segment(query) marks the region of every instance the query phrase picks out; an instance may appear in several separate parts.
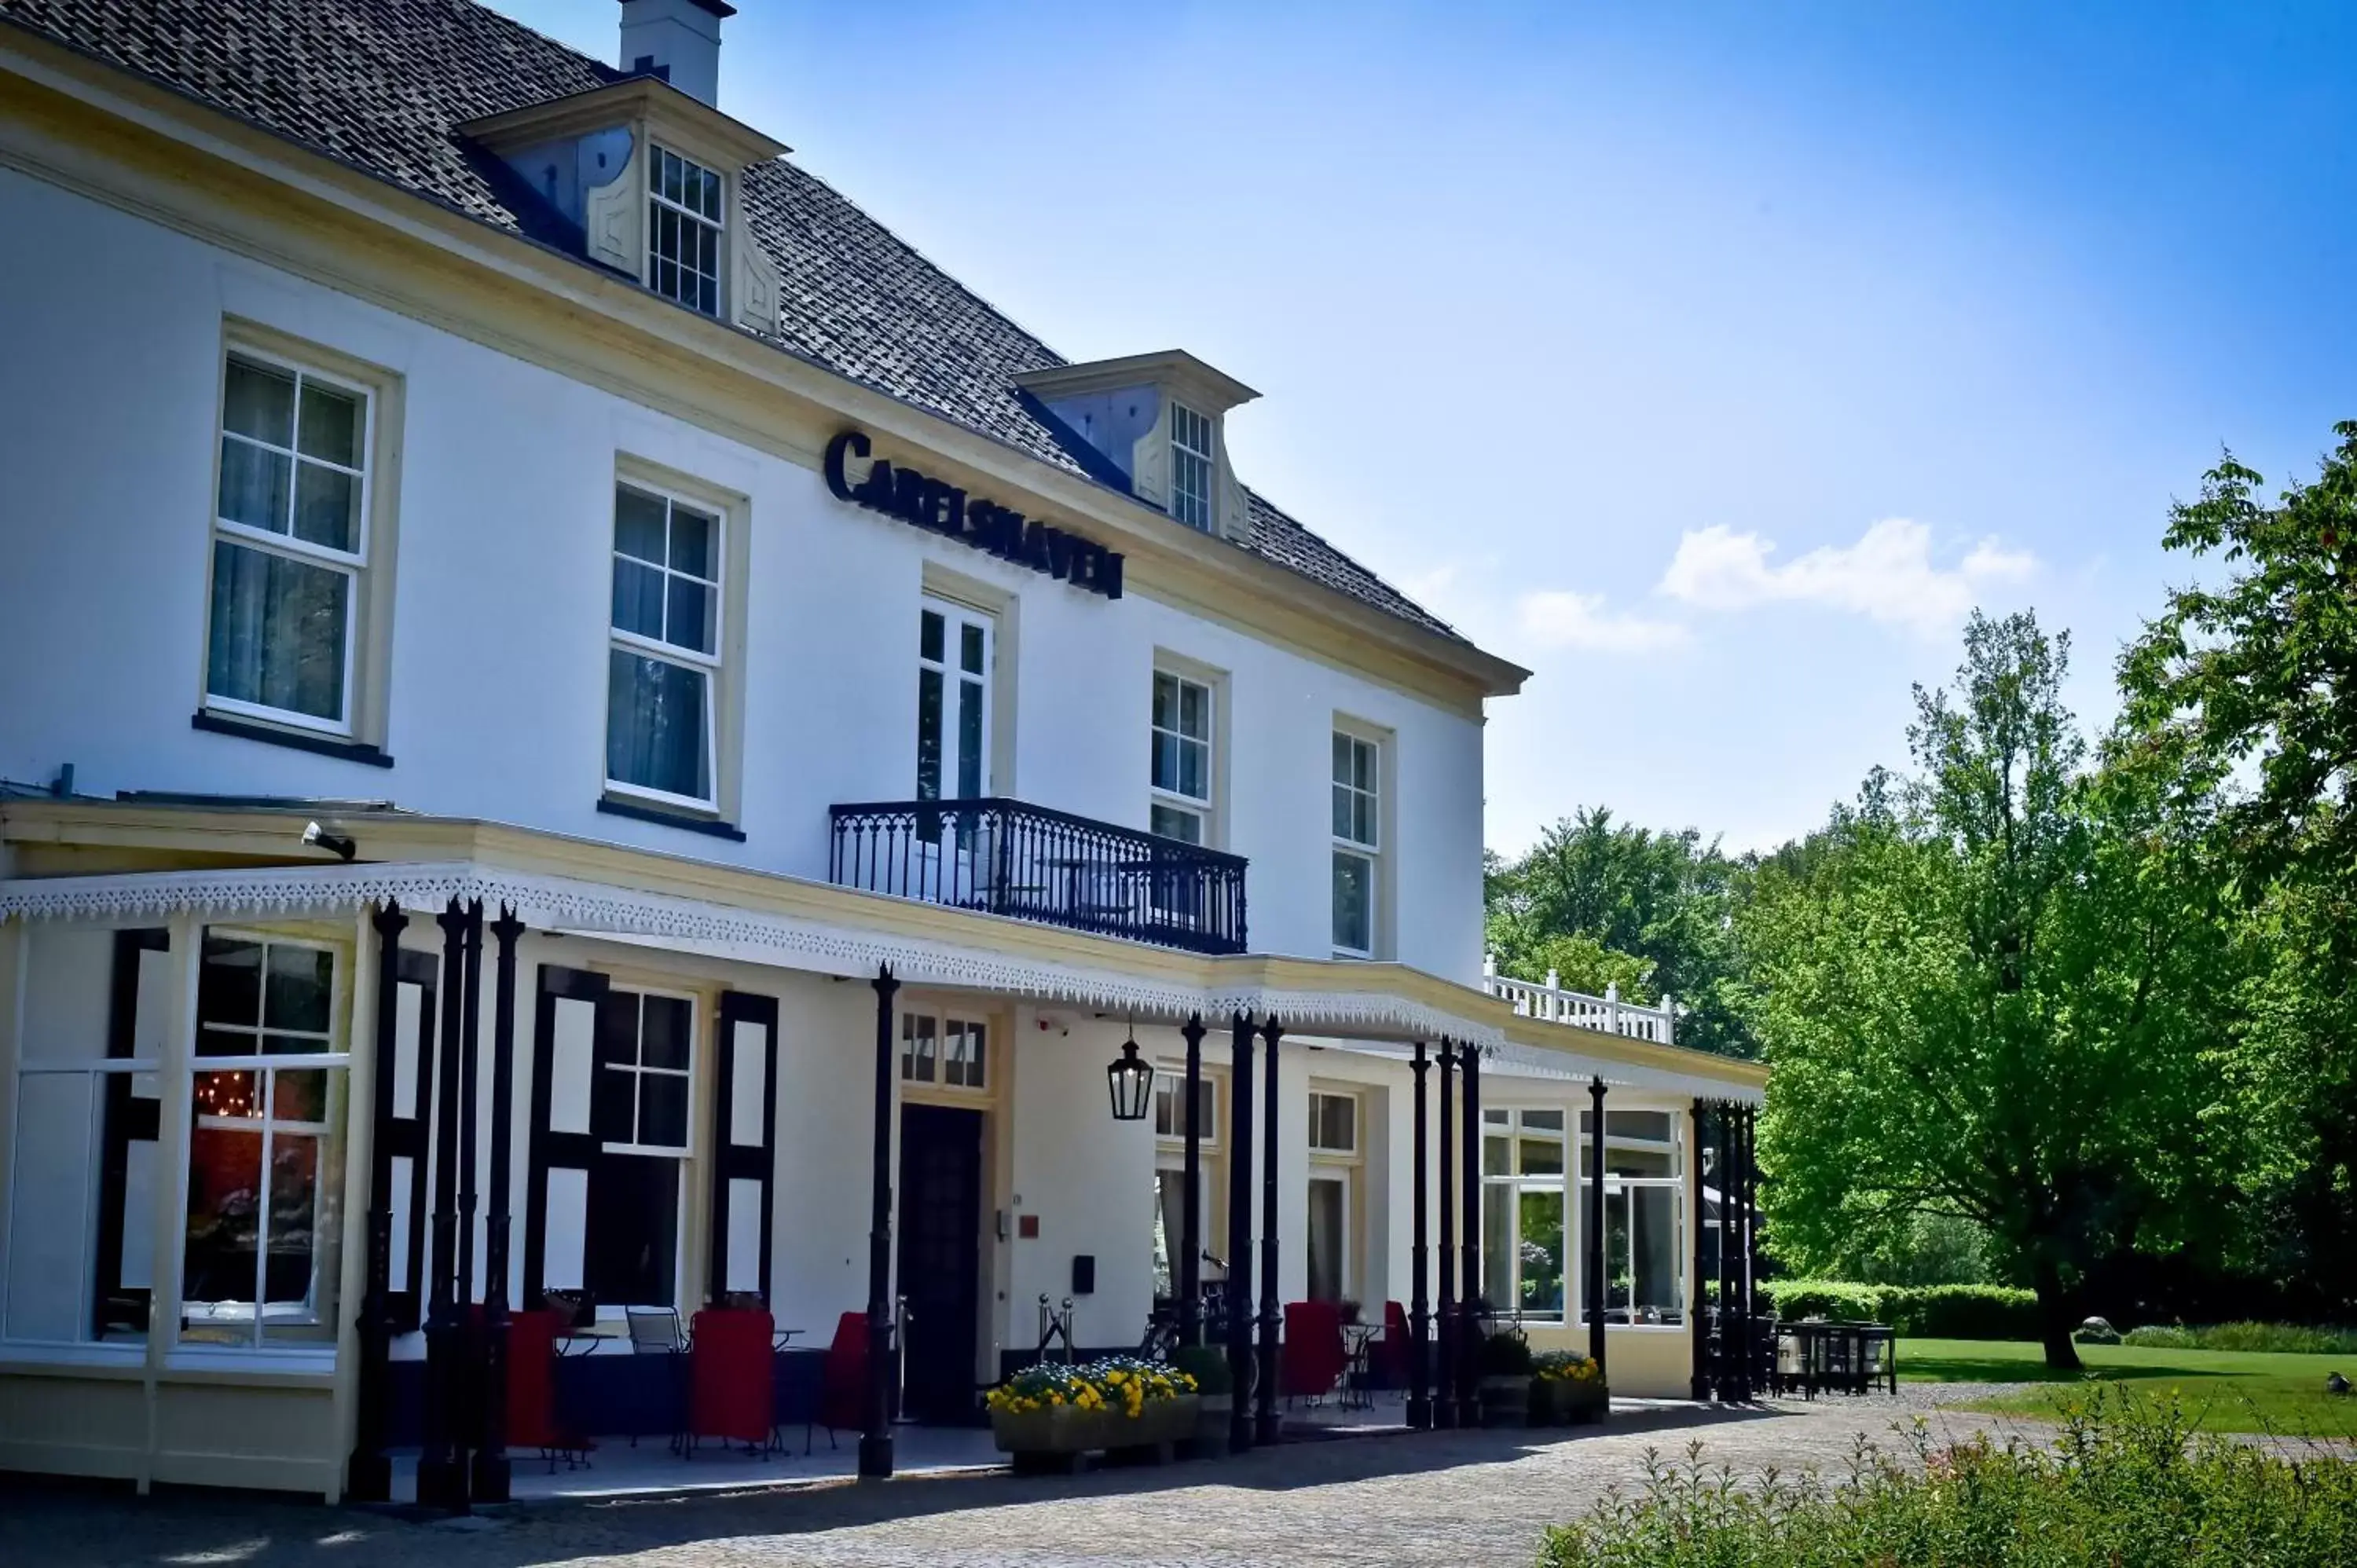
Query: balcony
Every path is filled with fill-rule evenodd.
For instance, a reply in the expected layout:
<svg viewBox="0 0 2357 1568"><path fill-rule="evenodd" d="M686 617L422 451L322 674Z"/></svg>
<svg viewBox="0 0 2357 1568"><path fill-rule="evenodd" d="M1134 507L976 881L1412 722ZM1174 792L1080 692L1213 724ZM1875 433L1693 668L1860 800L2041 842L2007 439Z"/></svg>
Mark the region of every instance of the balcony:
<svg viewBox="0 0 2357 1568"><path fill-rule="evenodd" d="M999 797L958 800L836 805L831 808L830 881L839 886L1201 953L1232 954L1246 950L1245 858Z"/></svg>

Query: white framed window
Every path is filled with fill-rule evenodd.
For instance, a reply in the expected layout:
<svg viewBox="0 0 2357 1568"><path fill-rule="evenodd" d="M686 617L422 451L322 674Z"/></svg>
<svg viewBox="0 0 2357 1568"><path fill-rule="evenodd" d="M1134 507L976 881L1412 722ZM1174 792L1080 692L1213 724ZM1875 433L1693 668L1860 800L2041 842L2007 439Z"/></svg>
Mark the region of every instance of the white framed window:
<svg viewBox="0 0 2357 1568"><path fill-rule="evenodd" d="M1174 402L1171 406L1171 516L1189 526L1208 532L1212 527L1215 451L1212 420L1190 408Z"/></svg>
<svg viewBox="0 0 2357 1568"><path fill-rule="evenodd" d="M655 145L650 169L647 284L654 292L711 317L720 314L720 274L724 225L724 177L717 172Z"/></svg>
<svg viewBox="0 0 2357 1568"><path fill-rule="evenodd" d="M723 627L724 517L715 510L644 484L616 482L606 777L608 791L697 811L716 811L718 762L717 721Z"/></svg>
<svg viewBox="0 0 2357 1568"><path fill-rule="evenodd" d="M1186 1101L1186 1081L1183 1072L1163 1071L1156 1073L1154 1115L1157 1138L1182 1145L1187 1135L1189 1121ZM1200 1128L1200 1146L1206 1149L1217 1146L1219 1128L1215 1081L1208 1076L1198 1079L1194 1111Z"/></svg>
<svg viewBox="0 0 2357 1568"><path fill-rule="evenodd" d="M1339 956L1372 957L1376 944L1381 808L1380 781L1381 747L1376 742L1338 728L1332 735L1332 946Z"/></svg>
<svg viewBox="0 0 2357 1568"><path fill-rule="evenodd" d="M977 799L989 793L995 621L986 613L928 596L920 606L917 799Z"/></svg>
<svg viewBox="0 0 2357 1568"><path fill-rule="evenodd" d="M683 1158L690 1153L690 1110L694 1054L695 1001L689 995L615 990L599 1026L612 1033L597 1058L598 1076L592 1091L594 1124L600 1130L605 1152Z"/></svg>
<svg viewBox="0 0 2357 1568"><path fill-rule="evenodd" d="M1665 1110L1607 1110L1605 1133L1604 1240L1607 1323L1673 1326L1683 1322L1685 1206L1683 1183L1684 1116ZM1577 1175L1583 1216L1592 1185L1588 1150L1594 1136L1592 1111L1578 1115L1582 1146ZM1587 1294L1581 1291L1577 1311L1584 1319Z"/></svg>
<svg viewBox="0 0 2357 1568"><path fill-rule="evenodd" d="M1308 1147L1315 1153L1351 1155L1359 1152L1359 1098L1353 1094L1313 1091L1308 1097Z"/></svg>
<svg viewBox="0 0 2357 1568"><path fill-rule="evenodd" d="M1162 671L1154 672L1151 706L1150 832L1197 845L1208 842L1212 805L1212 690L1209 685Z"/></svg>
<svg viewBox="0 0 2357 1568"><path fill-rule="evenodd" d="M331 1348L337 1338L348 1060L339 1023L342 1005L337 952L325 945L209 928L200 945L195 1047L188 1061L190 1112L182 1226L181 1344L242 1347Z"/></svg>
<svg viewBox="0 0 2357 1568"><path fill-rule="evenodd" d="M1525 1320L1563 1321L1571 1271L1568 1251L1573 1232L1567 1211L1566 1116L1561 1108L1516 1110L1488 1108L1483 1112L1482 1264L1484 1294L1493 1310Z"/></svg>
<svg viewBox="0 0 2357 1568"><path fill-rule="evenodd" d="M900 1077L905 1083L982 1091L987 1088L987 1027L984 1022L927 1013L904 1013L901 1026Z"/></svg>
<svg viewBox="0 0 2357 1568"><path fill-rule="evenodd" d="M353 735L355 649L369 552L374 398L368 387L242 344L228 350L223 369L206 654L205 704L215 711L337 736Z"/></svg>

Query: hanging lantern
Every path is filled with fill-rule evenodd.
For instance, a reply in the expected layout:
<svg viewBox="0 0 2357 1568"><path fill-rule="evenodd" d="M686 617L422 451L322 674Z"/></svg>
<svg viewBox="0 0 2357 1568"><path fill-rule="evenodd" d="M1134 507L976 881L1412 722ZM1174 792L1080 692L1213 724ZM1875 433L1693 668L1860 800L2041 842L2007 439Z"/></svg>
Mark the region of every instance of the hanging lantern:
<svg viewBox="0 0 2357 1568"><path fill-rule="evenodd" d="M1113 1118L1121 1122L1143 1121L1148 1114L1152 1100L1154 1073L1150 1065L1142 1059L1134 1036L1134 1018L1129 1037L1124 1044L1121 1057L1106 1068Z"/></svg>

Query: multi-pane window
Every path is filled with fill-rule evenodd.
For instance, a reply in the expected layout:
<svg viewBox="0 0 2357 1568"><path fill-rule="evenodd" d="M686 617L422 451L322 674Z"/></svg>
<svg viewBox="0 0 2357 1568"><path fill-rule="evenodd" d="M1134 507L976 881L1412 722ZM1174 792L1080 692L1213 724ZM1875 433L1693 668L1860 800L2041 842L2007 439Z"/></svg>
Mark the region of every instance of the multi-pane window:
<svg viewBox="0 0 2357 1568"><path fill-rule="evenodd" d="M1358 1101L1356 1096L1312 1091L1308 1098L1308 1147L1311 1151L1347 1155L1358 1152L1357 1125Z"/></svg>
<svg viewBox="0 0 2357 1568"><path fill-rule="evenodd" d="M1374 949L1380 810L1379 790L1380 747L1373 742L1338 729L1332 736L1332 945L1338 953L1359 957L1371 956Z"/></svg>
<svg viewBox="0 0 2357 1568"><path fill-rule="evenodd" d="M1154 674L1151 712L1151 779L1150 829L1154 833L1199 844L1205 843L1211 801L1211 693L1209 686L1158 671Z"/></svg>
<svg viewBox="0 0 2357 1568"><path fill-rule="evenodd" d="M986 1088L987 1027L983 1022L914 1013L902 1016L900 1077L905 1082L974 1090Z"/></svg>
<svg viewBox="0 0 2357 1568"><path fill-rule="evenodd" d="M253 939L208 932L202 942L191 1079L183 1258L181 1340L188 1344L332 1346L336 1337L346 1070L335 1029L336 960L329 948L285 940Z"/></svg>
<svg viewBox="0 0 2357 1568"><path fill-rule="evenodd" d="M367 547L371 400L365 391L297 365L238 349L228 355L224 375L206 670L208 706L336 733L350 734L352 649Z"/></svg>
<svg viewBox="0 0 2357 1568"><path fill-rule="evenodd" d="M593 1122L608 1150L650 1151L681 1156L688 1153L694 1004L685 996L614 991L600 1015L600 1028L610 1034L600 1045L593 1098Z"/></svg>
<svg viewBox="0 0 2357 1568"><path fill-rule="evenodd" d="M917 798L920 800L978 798L986 793L992 624L986 616L943 601L927 599L920 609Z"/></svg>
<svg viewBox="0 0 2357 1568"><path fill-rule="evenodd" d="M629 483L616 488L607 774L608 789L707 810L716 805L716 690L720 664L723 523L716 513Z"/></svg>
<svg viewBox="0 0 2357 1568"><path fill-rule="evenodd" d="M1197 412L1175 402L1171 407L1171 515L1187 525L1207 531L1211 527L1213 512L1214 439L1211 420Z"/></svg>
<svg viewBox="0 0 2357 1568"><path fill-rule="evenodd" d="M1608 1322L1676 1325L1683 1317L1684 1205L1681 1178L1683 1118L1669 1111L1607 1111L1605 1148L1604 1231ZM1578 1168L1581 1204L1585 1207L1590 1188L1588 1147L1594 1136L1593 1112L1580 1113L1582 1148Z"/></svg>
<svg viewBox="0 0 2357 1568"><path fill-rule="evenodd" d="M1482 1255L1485 1294L1494 1311L1543 1319L1559 1318L1564 1315L1567 1268L1566 1113L1561 1109L1484 1111Z"/></svg>
<svg viewBox="0 0 2357 1568"><path fill-rule="evenodd" d="M723 177L717 173L656 145L651 170L648 241L648 285L657 293L710 316L719 314L723 215Z"/></svg>
<svg viewBox="0 0 2357 1568"><path fill-rule="evenodd" d="M1183 1142L1189 1127L1184 1074L1162 1072L1156 1074L1154 1114L1157 1138ZM1213 1079L1199 1077L1194 1108L1196 1123L1200 1127L1200 1142L1206 1146L1217 1142L1216 1092Z"/></svg>
<svg viewBox="0 0 2357 1568"><path fill-rule="evenodd" d="M600 1151L587 1176L582 1223L583 1285L600 1303L640 1306L673 1305L677 1295L683 1174L690 1153L697 1004L690 996L610 989L597 1007L589 1125Z"/></svg>

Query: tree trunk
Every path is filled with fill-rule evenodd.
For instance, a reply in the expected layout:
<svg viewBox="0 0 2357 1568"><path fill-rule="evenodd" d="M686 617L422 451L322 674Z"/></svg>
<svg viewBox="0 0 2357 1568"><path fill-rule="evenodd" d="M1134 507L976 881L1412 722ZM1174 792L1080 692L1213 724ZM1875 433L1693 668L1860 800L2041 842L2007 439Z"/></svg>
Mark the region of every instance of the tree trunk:
<svg viewBox="0 0 2357 1568"><path fill-rule="evenodd" d="M2033 1266L2033 1284L2037 1298L2045 1362L2049 1369L2076 1371L2083 1368L2072 1337L2073 1305L2063 1286L2060 1271L2051 1262L2041 1260Z"/></svg>

